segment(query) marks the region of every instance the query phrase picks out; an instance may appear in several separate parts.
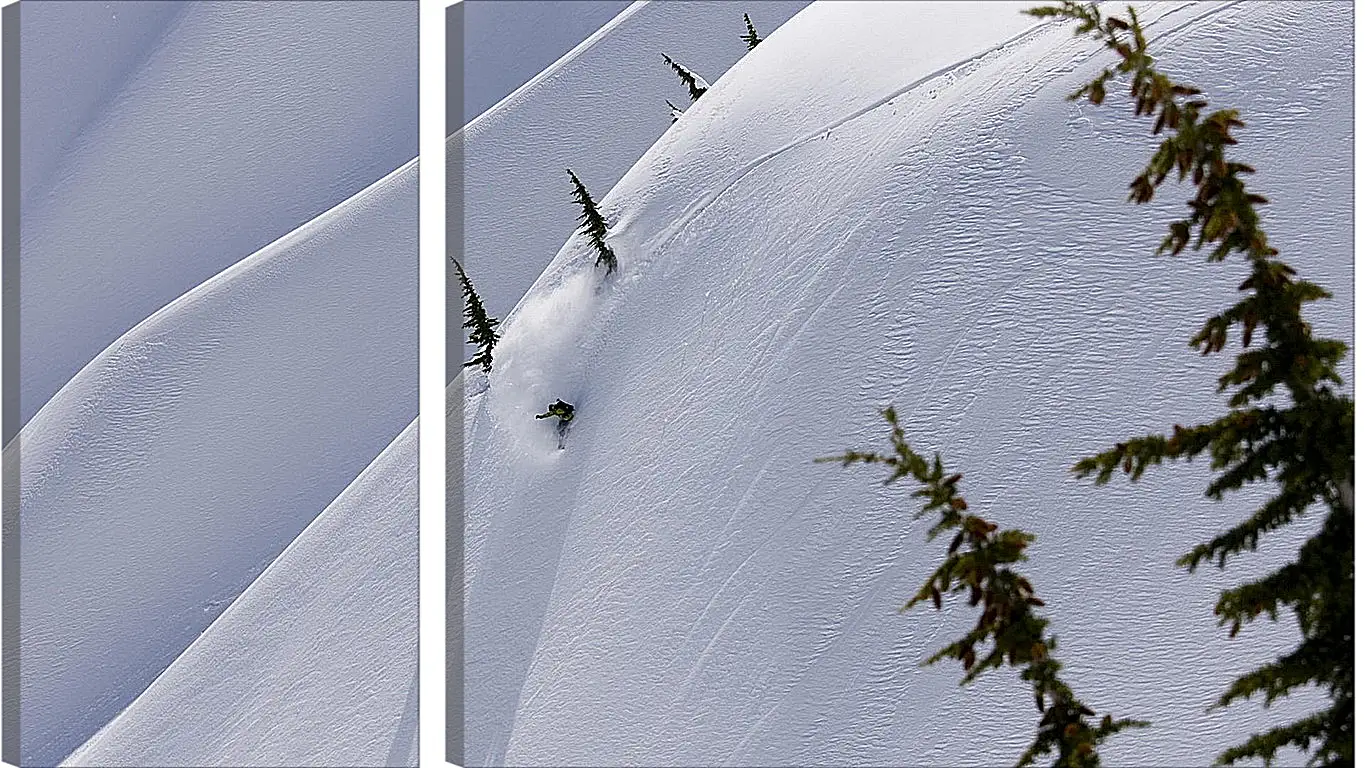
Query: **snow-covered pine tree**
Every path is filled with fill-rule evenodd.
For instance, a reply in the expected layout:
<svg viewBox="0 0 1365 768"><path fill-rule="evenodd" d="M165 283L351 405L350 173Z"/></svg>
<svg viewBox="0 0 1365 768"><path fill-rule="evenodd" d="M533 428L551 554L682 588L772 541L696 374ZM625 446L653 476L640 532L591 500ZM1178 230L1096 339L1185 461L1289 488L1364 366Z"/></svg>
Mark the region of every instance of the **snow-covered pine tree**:
<svg viewBox="0 0 1365 768"><path fill-rule="evenodd" d="M744 19L747 31L740 39L746 43L750 51L757 47L763 40L757 34L748 14L744 13Z"/></svg>
<svg viewBox="0 0 1365 768"><path fill-rule="evenodd" d="M463 363L463 367L478 365L486 372L491 370L493 349L500 337L496 330L499 320L488 315L470 279L458 261L451 257L451 261L457 269L465 300L465 314L466 320L462 327L470 329L468 342L479 350L469 361Z"/></svg>
<svg viewBox="0 0 1365 768"><path fill-rule="evenodd" d="M580 215L581 229L589 238L597 253L596 266L606 265L608 276L617 268L617 258L606 242L607 226L604 218L584 185L572 170L567 170L574 186L574 197L583 210Z"/></svg>
<svg viewBox="0 0 1365 768"><path fill-rule="evenodd" d="M705 79L673 60L666 54L661 54L666 63L670 66L688 88L691 99L695 102L706 92L710 85Z"/></svg>
<svg viewBox="0 0 1365 768"><path fill-rule="evenodd" d="M665 101L669 108L672 122L676 122L683 114L683 110L680 109L669 100L666 99Z"/></svg>
<svg viewBox="0 0 1365 768"><path fill-rule="evenodd" d="M968 504L957 490L962 474L946 475L940 456L935 455L932 464L908 445L894 409L888 406L882 413L891 428L892 455L847 450L842 456L819 458L817 462L885 464L893 469L885 484L910 476L922 485L913 495L927 500L912 519L938 511L939 519L929 530L930 541L942 533L956 530L944 562L933 571L902 611L929 600L941 611L943 593L969 593L968 606L980 606L982 612L977 624L959 640L949 643L922 663L927 665L950 658L962 662L964 673L962 684L970 683L983 673L1008 663L1012 667L1021 667L1020 678L1030 684L1040 719L1033 741L1016 765L1025 766L1054 751L1058 754L1053 764L1070 768L1099 768L1098 746L1109 736L1130 728L1146 727L1150 723L1129 719L1116 720L1108 714L1095 721L1095 712L1082 703L1059 675L1063 664L1053 655L1059 644L1056 635L1044 637L1049 621L1034 612L1045 604L1035 593L1031 582L1011 567L1025 560L1024 550L1036 537L1019 530L999 531L996 524L967 512ZM992 723L979 723L977 732L991 732ZM978 657L978 644L985 653Z"/></svg>
<svg viewBox="0 0 1365 768"><path fill-rule="evenodd" d="M1241 253L1251 272L1238 289L1247 294L1233 306L1207 320L1189 344L1206 355L1223 350L1231 331L1242 343L1231 369L1218 380L1218 391L1229 392L1228 412L1205 424L1129 439L1074 466L1075 473L1104 485L1118 468L1136 482L1149 466L1208 455L1212 471L1221 472L1205 491L1214 500L1256 481L1269 480L1275 493L1246 519L1193 549L1178 561L1190 571L1208 561L1222 568L1231 556L1256 549L1262 537L1313 512L1322 511L1322 526L1301 546L1296 559L1267 575L1222 592L1213 612L1234 637L1248 623L1264 615L1275 621L1280 610L1293 610L1303 638L1297 648L1234 680L1217 702L1224 707L1237 700L1263 695L1266 705L1300 687L1325 693L1327 706L1303 718L1256 735L1219 755L1220 765L1257 757L1269 764L1279 749L1292 745L1311 752L1310 765L1349 765L1353 762L1354 402L1336 369L1349 349L1343 341L1316 337L1301 312L1302 304L1331 297L1323 288L1299 277L1269 244L1255 208L1268 200L1247 191L1242 177L1255 169L1225 158L1225 147L1236 144L1231 131L1244 125L1235 109L1206 113L1200 89L1176 83L1157 69L1136 13L1130 6L1126 18L1104 17L1097 6L1067 0L1059 6L1030 9L1031 16L1077 21L1076 35L1093 37L1121 59L1070 96L1101 104L1106 96L1105 84L1119 74L1130 76L1136 114L1155 118L1153 134L1168 134L1130 188L1130 201L1146 204L1171 171L1197 188L1187 217L1172 223L1156 254L1211 246L1210 262Z"/></svg>

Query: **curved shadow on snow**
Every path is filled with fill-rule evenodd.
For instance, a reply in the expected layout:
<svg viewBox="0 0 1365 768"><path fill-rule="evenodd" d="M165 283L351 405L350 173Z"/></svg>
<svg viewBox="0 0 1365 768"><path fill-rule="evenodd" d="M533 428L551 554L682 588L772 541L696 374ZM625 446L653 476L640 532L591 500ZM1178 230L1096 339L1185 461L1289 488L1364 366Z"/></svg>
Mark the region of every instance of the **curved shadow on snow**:
<svg viewBox="0 0 1365 768"><path fill-rule="evenodd" d="M925 6L870 5L877 18L828 3L787 25L727 74L603 199L622 269L585 312L564 297L573 276L593 273L587 249L573 237L505 322L504 351L485 391L466 399L467 451L468 764L902 764L1013 760L1021 743L980 743L977 721L1023 736L1037 723L1031 703L987 682L962 690L952 669L914 667L954 627L954 615L904 618L894 611L934 560L906 516L906 490L878 488L876 475L809 466L810 459L882 438L875 410L889 400L915 418L910 438L969 474L973 502L1041 535L1034 562L1079 689L1120 714L1154 718L1160 729L1112 742L1111 761L1189 763L1210 757L1211 743L1259 728L1286 710L1204 712L1229 673L1273 651L1293 629L1282 623L1229 646L1208 615L1209 595L1256 563L1183 581L1171 566L1185 543L1237 510L1201 500L1201 467L1173 468L1162 483L1096 491L1066 476L1074 456L1112 440L1116 423L1142 430L1174 413L1195 418L1218 404L1209 387L1219 362L1190 355L1184 337L1243 277L1194 259L1157 261L1149 255L1166 215L1180 210L1180 193L1137 212L1122 202L1122 183L1143 161L1142 126L1123 102L1080 111L1063 98L1090 74L1094 46L1053 25L980 57L975 53L1006 37L945 14L933 25L916 24ZM1241 147L1276 206L1271 230L1292 232L1306 271L1330 289L1349 284L1349 163L1350 112L1333 98L1350 76L1348 18L1323 26L1302 6L1180 5L1151 27L1165 65L1254 117ZM521 401L575 388L580 408L565 455L532 451ZM815 99L813 82L845 88L795 126L785 119ZM1340 304L1320 308L1319 329L1349 336L1349 314ZM1296 544L1286 535L1264 553L1276 558ZM1303 183L1303 156L1324 175ZM906 52L912 32L926 43Z"/></svg>
<svg viewBox="0 0 1365 768"><path fill-rule="evenodd" d="M418 687L418 424L414 420L289 546L129 707L74 753L65 765L416 765L416 691Z"/></svg>
<svg viewBox="0 0 1365 768"><path fill-rule="evenodd" d="M377 766L415 765L417 654L418 427L415 419L159 677L130 705L62 765L176 765L183 766L298 765Z"/></svg>
<svg viewBox="0 0 1365 768"><path fill-rule="evenodd" d="M24 677L20 680L24 762L53 764L131 702L395 436L416 410L417 165L415 159L321 216L193 289L125 334L77 374L26 426L6 450L8 459L20 446L21 629Z"/></svg>
<svg viewBox="0 0 1365 768"><path fill-rule="evenodd" d="M125 80L109 84L118 91L100 95L99 113L62 152L59 164L33 203L24 205L20 222L24 299L20 307L19 422L26 422L91 359L126 331L197 284L346 200L416 154L416 9L405 3L188 3ZM55 4L75 15L118 15L120 7L93 3ZM41 26L24 43L25 58L46 55ZM25 5L24 18L54 13L50 4ZM25 133L42 131L26 114ZM60 92L49 76L40 86ZM81 52L79 58L98 58L97 52Z"/></svg>

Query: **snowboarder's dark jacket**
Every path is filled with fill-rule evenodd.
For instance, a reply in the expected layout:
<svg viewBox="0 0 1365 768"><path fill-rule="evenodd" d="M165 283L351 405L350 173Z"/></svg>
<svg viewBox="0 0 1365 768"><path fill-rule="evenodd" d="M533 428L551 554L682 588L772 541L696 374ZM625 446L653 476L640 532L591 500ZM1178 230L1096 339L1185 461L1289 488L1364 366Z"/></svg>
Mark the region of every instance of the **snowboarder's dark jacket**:
<svg viewBox="0 0 1365 768"><path fill-rule="evenodd" d="M553 416L557 416L561 419L561 423L567 423L573 419L574 407L561 399L549 405L546 413L536 415L536 419L548 418Z"/></svg>

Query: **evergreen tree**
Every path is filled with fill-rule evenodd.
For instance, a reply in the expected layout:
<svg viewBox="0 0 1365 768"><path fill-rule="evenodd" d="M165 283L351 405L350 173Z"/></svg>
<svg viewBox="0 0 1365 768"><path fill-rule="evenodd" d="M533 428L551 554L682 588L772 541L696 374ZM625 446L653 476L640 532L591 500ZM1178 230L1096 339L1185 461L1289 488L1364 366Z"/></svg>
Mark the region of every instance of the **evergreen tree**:
<svg viewBox="0 0 1365 768"><path fill-rule="evenodd" d="M682 117L684 111L680 109L669 100L665 99L665 103L669 106L672 122L676 123L678 119Z"/></svg>
<svg viewBox="0 0 1365 768"><path fill-rule="evenodd" d="M841 456L816 459L821 462L885 464L893 469L885 484L910 476L922 486L912 495L926 499L924 505L911 516L914 520L936 511L940 517L928 533L930 540L945 532L956 531L944 562L933 571L915 596L902 607L905 611L928 599L941 611L943 593L969 593L968 604L983 609L977 624L960 639L948 644L923 662L924 666L947 658L961 661L965 675L960 684L967 685L984 672L1004 665L1021 668L1020 678L1030 684L1040 719L1035 738L1016 765L1025 766L1054 751L1058 754L1053 765L1063 768L1097 768L1100 764L1097 747L1108 737L1127 728L1146 727L1149 723L1130 719L1115 720L1110 714L1094 722L1095 712L1081 702L1060 676L1062 666L1054 654L1058 644L1056 636L1043 637L1049 622L1034 611L1044 606L1028 579L1009 566L1025 561L1024 549L1036 537L1019 530L999 531L997 525L967 512L968 504L957 490L962 474L947 476L938 454L931 464L908 445L894 408L887 407L882 414L891 427L892 455L850 451ZM988 652L978 655L976 646L994 642ZM990 732L984 725L979 732Z"/></svg>
<svg viewBox="0 0 1365 768"><path fill-rule="evenodd" d="M666 63L670 66L688 88L691 99L695 102L705 93L710 86L708 82L695 73L671 59L667 54L661 54Z"/></svg>
<svg viewBox="0 0 1365 768"><path fill-rule="evenodd" d="M451 261L457 269L465 299L465 314L466 320L462 327L470 329L468 343L479 349L473 358L464 363L462 367L480 365L486 373L491 370L493 349L500 337L496 330L499 320L488 315L471 281L457 260L451 257Z"/></svg>
<svg viewBox="0 0 1365 768"><path fill-rule="evenodd" d="M1341 766L1353 762L1353 401L1335 369L1348 350L1342 341L1316 337L1300 312L1303 304L1331 297L1327 291L1297 275L1268 242L1255 207L1268 201L1246 190L1243 178L1255 169L1225 157L1225 147L1237 144L1231 131L1244 125L1235 109L1206 112L1200 89L1176 83L1157 70L1135 11L1130 6L1127 19L1103 17L1097 6L1068 0L1059 6L1030 9L1032 16L1076 20L1076 35L1093 37L1121 59L1071 96L1102 104L1107 84L1119 73L1130 77L1136 115L1154 117L1153 134L1167 134L1148 164L1130 185L1130 201L1146 204L1172 171L1195 186L1188 217L1172 223L1156 254L1209 247L1210 262L1240 253L1251 267L1240 302L1206 321L1189 343L1205 355L1219 352L1239 329L1241 346L1230 370L1218 380L1218 391L1229 393L1227 413L1207 423L1127 440L1074 466L1075 474L1106 484L1118 468L1136 482L1149 466L1208 454L1212 471L1220 472L1205 491L1213 499L1259 480L1275 485L1273 496L1243 521L1188 552L1178 563L1191 571L1209 561L1222 568L1230 556L1255 549L1262 537L1321 506L1326 508L1322 526L1300 549L1297 559L1266 576L1222 592L1214 611L1232 635L1263 614L1275 621L1281 609L1293 610L1303 637L1296 649L1236 679L1218 700L1218 706L1263 695L1267 704L1304 685L1323 688L1330 698L1326 708L1290 724L1261 733L1219 755L1221 765L1256 756L1268 763L1279 749L1293 744L1306 751L1316 744L1312 763Z"/></svg>
<svg viewBox="0 0 1365 768"><path fill-rule="evenodd" d="M1311 752L1310 765L1353 765L1353 573L1354 503L1353 402L1336 369L1348 349L1342 341L1315 337L1300 311L1303 304L1331 297L1323 288L1300 278L1269 244L1255 208L1267 200L1246 190L1243 178L1255 169L1225 158L1225 147L1237 144L1231 131L1244 125L1234 109L1209 112L1198 88L1177 84L1156 69L1136 13L1129 7L1127 19L1103 16L1095 5L1064 0L1061 6L1031 9L1032 16L1076 20L1076 34L1094 38L1121 58L1069 97L1102 104L1108 82L1120 74L1130 76L1136 115L1155 118L1153 134L1167 134L1145 168L1130 185L1130 201L1146 204L1172 172L1196 187L1188 216L1172 223L1156 254L1208 249L1210 262L1240 253L1251 267L1239 302L1207 320L1189 343L1205 355L1223 351L1230 332L1240 331L1241 351L1216 386L1228 395L1227 412L1208 423L1130 439L1074 465L1073 472L1103 485L1120 469L1135 482L1153 465L1206 455L1217 474L1205 493L1215 499L1256 481L1271 481L1275 493L1245 520L1193 549L1177 562L1191 571L1208 562L1222 568L1231 556L1256 549L1261 537L1317 509L1324 513L1321 527L1300 549L1297 559L1264 577L1222 592L1213 610L1232 635L1263 614L1275 621L1282 609L1294 612L1303 637L1296 649L1234 680L1214 706L1263 695L1266 705L1298 688L1313 686L1329 695L1325 708L1295 722L1256 735L1218 756L1220 765L1257 757L1269 764L1280 748L1292 745ZM929 500L919 515L937 509L942 517L930 536L958 527L948 558L906 607L930 598L939 606L942 592L971 590L973 606L985 599L990 584L1020 584L1019 596L1033 592L1001 571L1033 537L1011 530L990 539L995 526L963 514L967 505L956 492L957 475L945 479L939 459L931 466L906 446L893 410L884 413L893 430L894 455L852 452L825 460L887 464L894 469L888 483L910 474L924 486L916 494ZM1105 719L1092 737L1087 721L1062 726L1063 740L1044 740L1055 722L1046 719L1021 764L1057 748L1057 765L1099 765L1093 749L1104 735L1143 723ZM1000 608L989 617L1011 616L1012 625L994 624L996 641L1042 636L1034 617ZM978 666L973 647L990 633L979 622L975 630L929 659L961 658L970 678ZM1022 675L1039 691L1045 677L1029 668ZM964 540L973 543L974 561L956 552ZM1013 666L1028 655L1005 648L1003 653ZM1055 649L1053 638L1042 649Z"/></svg>
<svg viewBox="0 0 1365 768"><path fill-rule="evenodd" d="M755 29L747 13L744 13L744 19L747 31L740 39L746 43L750 51L757 47L763 40L757 34Z"/></svg>
<svg viewBox="0 0 1365 768"><path fill-rule="evenodd" d="M574 197L583 210L580 215L581 229L589 238L597 253L596 265L600 266L605 264L608 276L617 268L617 258L606 242L607 228L605 220L583 184L570 168L568 172L574 186Z"/></svg>

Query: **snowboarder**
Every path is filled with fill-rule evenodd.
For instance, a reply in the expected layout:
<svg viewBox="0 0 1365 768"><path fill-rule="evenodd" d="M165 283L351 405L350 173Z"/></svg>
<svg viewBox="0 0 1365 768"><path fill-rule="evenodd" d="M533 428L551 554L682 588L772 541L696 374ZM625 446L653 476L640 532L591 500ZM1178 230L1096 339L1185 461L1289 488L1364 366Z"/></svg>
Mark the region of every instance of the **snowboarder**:
<svg viewBox="0 0 1365 768"><path fill-rule="evenodd" d="M537 420L557 416L560 420L557 427L557 432L559 440L558 447L564 449L564 442L568 427L574 416L574 406L558 398L555 403L549 405L546 413L536 415Z"/></svg>

